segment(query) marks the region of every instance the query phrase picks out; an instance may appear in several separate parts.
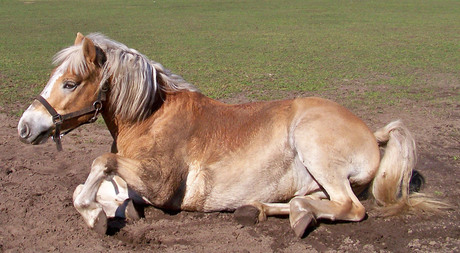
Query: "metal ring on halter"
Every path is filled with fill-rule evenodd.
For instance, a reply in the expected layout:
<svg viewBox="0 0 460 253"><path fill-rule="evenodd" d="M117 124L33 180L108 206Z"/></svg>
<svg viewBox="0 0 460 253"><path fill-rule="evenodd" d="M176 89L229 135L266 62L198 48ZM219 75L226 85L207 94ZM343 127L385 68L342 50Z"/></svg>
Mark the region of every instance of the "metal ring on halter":
<svg viewBox="0 0 460 253"><path fill-rule="evenodd" d="M93 105L94 109L98 111L100 111L102 108L102 101L98 100L94 102Z"/></svg>
<svg viewBox="0 0 460 253"><path fill-rule="evenodd" d="M93 106L95 110L93 117L88 120L89 123L93 123L99 118L97 117L98 113L102 110L102 102L98 100L93 103Z"/></svg>

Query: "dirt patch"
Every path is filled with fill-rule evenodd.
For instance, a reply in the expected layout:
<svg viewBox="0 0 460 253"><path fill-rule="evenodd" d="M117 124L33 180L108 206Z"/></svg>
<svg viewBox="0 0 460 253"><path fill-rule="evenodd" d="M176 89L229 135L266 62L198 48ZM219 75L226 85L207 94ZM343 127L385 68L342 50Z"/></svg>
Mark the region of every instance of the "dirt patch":
<svg viewBox="0 0 460 253"><path fill-rule="evenodd" d="M113 236L102 236L90 231L72 205L72 194L76 186L86 180L92 160L110 150L111 140L109 133L103 126L89 125L78 129L63 139L64 152L59 153L52 142L39 146L26 145L19 142L16 130L18 118L0 113L0 252L26 252L49 251L95 252L144 251L179 252L371 252L454 252L460 250L460 213L457 208L460 204L460 178L458 174L460 157L460 106L449 98L453 91L451 87L447 90L439 89L434 100L429 102L416 102L409 100L390 106L358 106L348 100L346 90L340 89L313 94L305 93L291 93L281 94L286 98L290 97L314 95L330 98L349 107L374 129L398 118L402 119L411 130L417 139L419 158L417 169L425 176L426 184L422 190L449 202L456 208L442 215L426 216L404 216L388 218L378 218L370 208L366 220L356 223L343 223L323 222L303 239L297 239L291 230L287 219L270 217L268 221L254 226L243 226L235 222L231 213L194 213L182 212L174 215L168 214L154 208L146 208L145 219L129 223ZM243 102L250 101L245 94L238 94L226 102ZM369 208L371 204L364 200L365 207Z"/></svg>

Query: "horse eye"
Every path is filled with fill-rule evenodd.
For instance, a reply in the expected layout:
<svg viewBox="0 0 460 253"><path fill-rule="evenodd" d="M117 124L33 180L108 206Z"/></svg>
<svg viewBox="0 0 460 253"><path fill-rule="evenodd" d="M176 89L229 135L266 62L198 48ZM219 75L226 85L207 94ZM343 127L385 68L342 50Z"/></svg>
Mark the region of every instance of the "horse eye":
<svg viewBox="0 0 460 253"><path fill-rule="evenodd" d="M66 89L70 90L74 90L78 85L77 83L70 81L66 81L64 84L63 88Z"/></svg>

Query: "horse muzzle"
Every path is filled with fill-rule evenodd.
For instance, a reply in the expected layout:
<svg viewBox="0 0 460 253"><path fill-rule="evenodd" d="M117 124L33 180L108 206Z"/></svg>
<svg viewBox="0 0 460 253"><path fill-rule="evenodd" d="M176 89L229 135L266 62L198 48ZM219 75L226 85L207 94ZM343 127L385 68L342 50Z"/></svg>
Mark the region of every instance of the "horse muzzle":
<svg viewBox="0 0 460 253"><path fill-rule="evenodd" d="M38 145L39 144L45 143L52 133L54 128L54 125L49 115L45 115L45 114L39 111L30 110L30 108L25 111L18 124L18 134L21 142L28 144Z"/></svg>

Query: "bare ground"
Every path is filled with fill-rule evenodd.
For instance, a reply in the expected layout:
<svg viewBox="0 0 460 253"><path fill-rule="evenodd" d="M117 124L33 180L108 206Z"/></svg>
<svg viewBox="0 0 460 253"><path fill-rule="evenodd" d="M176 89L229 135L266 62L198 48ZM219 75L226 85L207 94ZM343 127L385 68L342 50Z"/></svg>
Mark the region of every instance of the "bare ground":
<svg viewBox="0 0 460 253"><path fill-rule="evenodd" d="M322 222L302 239L297 239L291 231L288 219L272 217L265 222L252 226L243 226L234 221L232 213L188 213L168 214L154 208L146 208L145 218L135 222L129 221L116 235L102 236L88 229L72 204L72 193L77 185L84 182L89 171L92 160L110 149L111 140L108 131L101 125L84 126L65 137L63 141L64 151L59 153L52 142L39 146L26 145L19 142L16 130L18 118L4 113L0 115L0 252L44 252L48 251L71 252L108 252L133 251L186 252L407 252L460 252L460 186L459 170L460 152L460 104L450 97L458 93L459 83L457 79L446 76L430 78L432 85L438 85L432 99L428 102L406 99L395 105L380 106L368 101L363 101L358 84L339 83L334 91L326 91L319 93L282 93L276 94L285 98L313 95L327 97L347 106L374 129L398 118L403 120L416 137L419 153L417 170L425 176L426 183L422 191L452 204L455 208L440 215L406 215L388 218L378 218L368 201L363 201L368 210L368 216L364 221L355 223ZM234 103L250 101L246 93L240 93L225 101ZM358 95L350 96L350 91Z"/></svg>

